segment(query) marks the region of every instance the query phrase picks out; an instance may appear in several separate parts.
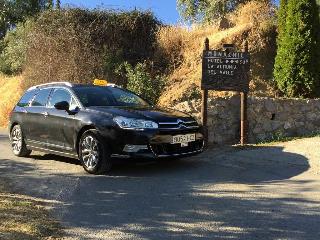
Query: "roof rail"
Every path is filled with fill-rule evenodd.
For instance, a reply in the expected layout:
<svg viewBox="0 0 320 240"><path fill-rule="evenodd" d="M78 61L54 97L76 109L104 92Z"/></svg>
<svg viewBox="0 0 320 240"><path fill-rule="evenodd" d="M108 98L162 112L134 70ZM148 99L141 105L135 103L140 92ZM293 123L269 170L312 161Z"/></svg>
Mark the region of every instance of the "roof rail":
<svg viewBox="0 0 320 240"><path fill-rule="evenodd" d="M116 88L120 88L122 87L113 83L108 83L107 86Z"/></svg>
<svg viewBox="0 0 320 240"><path fill-rule="evenodd" d="M30 90L45 86L58 85L65 85L71 87L72 87L72 84L69 82L49 82L51 83L46 83L37 85L30 88L27 90Z"/></svg>

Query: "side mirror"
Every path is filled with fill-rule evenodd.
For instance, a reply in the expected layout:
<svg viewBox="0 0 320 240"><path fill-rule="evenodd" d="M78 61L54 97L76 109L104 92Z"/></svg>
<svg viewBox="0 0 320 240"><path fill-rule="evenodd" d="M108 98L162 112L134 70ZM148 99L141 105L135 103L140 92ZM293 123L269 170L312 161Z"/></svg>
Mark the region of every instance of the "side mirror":
<svg viewBox="0 0 320 240"><path fill-rule="evenodd" d="M58 110L64 110L68 112L69 110L69 103L66 101L60 101L62 102L58 102L53 106Z"/></svg>

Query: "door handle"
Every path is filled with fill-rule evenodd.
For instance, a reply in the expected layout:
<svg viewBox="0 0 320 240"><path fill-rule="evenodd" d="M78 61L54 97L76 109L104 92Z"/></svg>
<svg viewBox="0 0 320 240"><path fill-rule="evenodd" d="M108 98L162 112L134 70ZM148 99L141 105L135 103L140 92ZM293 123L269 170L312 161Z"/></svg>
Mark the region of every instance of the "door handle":
<svg viewBox="0 0 320 240"><path fill-rule="evenodd" d="M46 117L49 115L48 112L44 112L43 115Z"/></svg>

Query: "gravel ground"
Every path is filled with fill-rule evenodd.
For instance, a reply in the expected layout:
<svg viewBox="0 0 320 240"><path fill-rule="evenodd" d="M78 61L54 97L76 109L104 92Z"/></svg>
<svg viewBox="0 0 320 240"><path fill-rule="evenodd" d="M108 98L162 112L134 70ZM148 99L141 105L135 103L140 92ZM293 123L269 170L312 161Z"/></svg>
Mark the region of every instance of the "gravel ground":
<svg viewBox="0 0 320 240"><path fill-rule="evenodd" d="M11 152L6 134L2 129L0 133L0 174L14 182L17 190L35 197L40 197L52 202L53 214L62 222L66 230L65 239L143 239L147 240L170 239L299 239L320 239L320 137L302 139L284 143L245 147L247 148L225 147L211 149L200 155L177 161L146 164L118 164L109 175L93 176L86 174L76 160L38 153L34 153L30 158L15 158Z"/></svg>

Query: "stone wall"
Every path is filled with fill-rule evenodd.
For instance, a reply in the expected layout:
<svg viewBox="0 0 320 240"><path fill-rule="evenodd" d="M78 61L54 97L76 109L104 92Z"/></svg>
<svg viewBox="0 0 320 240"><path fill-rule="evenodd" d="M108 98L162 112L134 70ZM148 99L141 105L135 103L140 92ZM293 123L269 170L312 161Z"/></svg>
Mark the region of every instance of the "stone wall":
<svg viewBox="0 0 320 240"><path fill-rule="evenodd" d="M305 136L320 132L320 100L286 99L277 99L267 98L249 97L248 102L249 139L249 143L253 143L285 137ZM238 143L240 138L240 96L232 96L234 97L210 99L208 101L208 116L209 138L209 143ZM174 108L181 111L188 112L200 120L201 100L193 100L188 102L181 102Z"/></svg>

